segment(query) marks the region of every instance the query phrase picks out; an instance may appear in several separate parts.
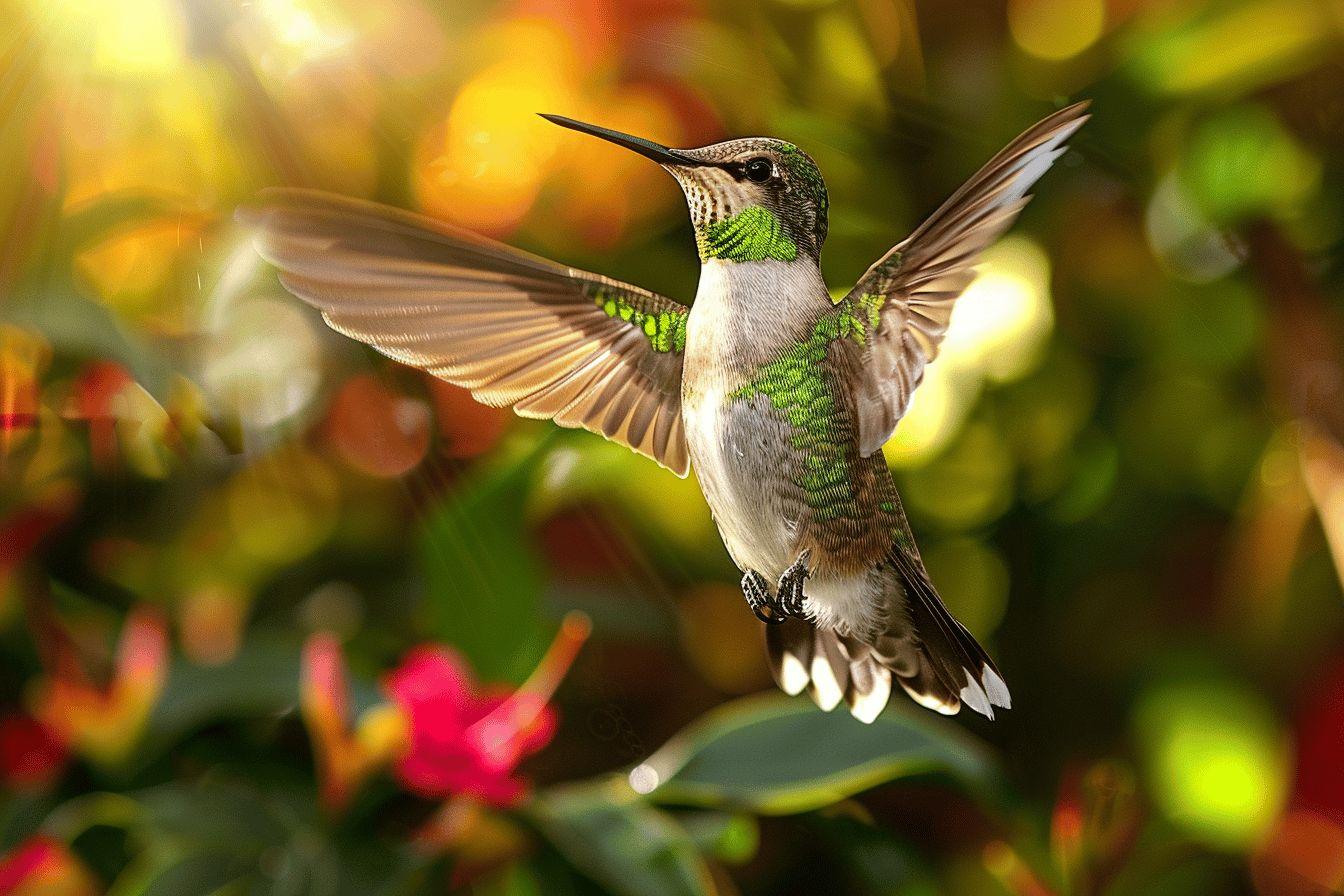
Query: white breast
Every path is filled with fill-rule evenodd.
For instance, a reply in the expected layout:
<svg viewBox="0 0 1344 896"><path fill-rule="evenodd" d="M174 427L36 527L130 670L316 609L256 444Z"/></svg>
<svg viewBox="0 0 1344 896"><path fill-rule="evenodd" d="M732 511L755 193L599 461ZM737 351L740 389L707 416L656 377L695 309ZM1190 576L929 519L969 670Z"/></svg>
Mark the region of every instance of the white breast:
<svg viewBox="0 0 1344 896"><path fill-rule="evenodd" d="M793 314L799 313L804 296L825 295L814 266L776 262L735 263L713 260L703 266L699 289L688 324L683 413L692 462L728 550L739 567L753 569L773 580L796 558L796 520L790 520L776 485L791 454L787 431L761 397L752 402L730 398L770 357L771 347L787 339Z"/></svg>

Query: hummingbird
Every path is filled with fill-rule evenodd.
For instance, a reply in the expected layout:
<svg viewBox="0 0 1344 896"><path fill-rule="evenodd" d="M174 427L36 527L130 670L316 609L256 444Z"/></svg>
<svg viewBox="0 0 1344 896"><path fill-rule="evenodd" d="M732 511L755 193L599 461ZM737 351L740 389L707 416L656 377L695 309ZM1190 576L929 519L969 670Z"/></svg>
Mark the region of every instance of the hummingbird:
<svg viewBox="0 0 1344 896"><path fill-rule="evenodd" d="M924 566L882 451L945 336L954 302L972 281L978 257L1011 225L1029 199L1028 190L1065 150L1065 143L1088 118L1086 101L1054 112L1009 143L907 237L876 261L840 301L832 299L818 264L828 226L829 197L817 164L801 148L778 138L748 137L684 150L557 115L542 115L550 122L624 147L664 167L685 193L702 268L691 306L627 283L532 255L449 224L381 205L311 191L271 190L239 219L257 226L256 245L290 292L317 308L330 326L393 359L469 389L480 402L602 434L685 478L692 465L728 553L740 571L744 600L764 625L767 658L776 683L791 696L805 691L826 711L844 703L861 722L876 719L897 686L923 706L950 716L966 705L989 718L1012 703L1006 683L990 656L944 605Z"/></svg>

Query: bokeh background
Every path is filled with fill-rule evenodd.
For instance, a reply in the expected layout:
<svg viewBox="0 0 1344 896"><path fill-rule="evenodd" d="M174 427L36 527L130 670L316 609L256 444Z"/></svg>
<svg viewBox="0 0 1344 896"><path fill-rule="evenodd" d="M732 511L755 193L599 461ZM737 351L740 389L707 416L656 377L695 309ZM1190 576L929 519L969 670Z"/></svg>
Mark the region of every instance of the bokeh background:
<svg viewBox="0 0 1344 896"><path fill-rule="evenodd" d="M384 0L4 0L0 72L0 894L815 894L1303 894L1344 886L1344 340L1344 5L1337 0L671 0ZM887 450L935 583L1003 668L1017 704L997 720L939 718L900 699L872 728L771 694L757 630L696 486L596 437L514 418L334 335L280 288L232 214L269 184L315 186L423 211L553 257L689 300L698 275L690 229L676 185L646 160L545 124L533 112L563 113L685 147L749 133L802 144L821 163L833 200L825 273L841 292L1008 139L1063 102L1087 97L1095 114L959 305L944 349Z"/></svg>

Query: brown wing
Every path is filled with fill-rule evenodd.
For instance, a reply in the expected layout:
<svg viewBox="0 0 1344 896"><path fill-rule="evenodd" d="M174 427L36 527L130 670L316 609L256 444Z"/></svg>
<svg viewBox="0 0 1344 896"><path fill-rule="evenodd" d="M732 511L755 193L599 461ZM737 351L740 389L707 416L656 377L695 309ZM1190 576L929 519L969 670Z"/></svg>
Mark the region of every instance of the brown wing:
<svg viewBox="0 0 1344 896"><path fill-rule="evenodd" d="M971 282L979 255L1009 227L1030 198L1026 192L1065 150L1064 143L1088 118L1086 101L1054 113L1021 135L991 160L905 240L872 266L844 300L864 320L876 320L875 330L865 344L863 374L855 392L862 455L872 455L890 438L929 362L935 359L956 299Z"/></svg>
<svg viewBox="0 0 1344 896"><path fill-rule="evenodd" d="M259 207L240 211L239 220L258 226L257 250L280 270L280 281L298 297L318 308L331 326L390 357L467 388L485 404L511 407L522 416L552 419L564 427L582 427L632 448L684 477L689 463L680 411L680 388L687 308L671 300L627 284L558 264L437 221L384 206L310 191L267 191Z"/></svg>

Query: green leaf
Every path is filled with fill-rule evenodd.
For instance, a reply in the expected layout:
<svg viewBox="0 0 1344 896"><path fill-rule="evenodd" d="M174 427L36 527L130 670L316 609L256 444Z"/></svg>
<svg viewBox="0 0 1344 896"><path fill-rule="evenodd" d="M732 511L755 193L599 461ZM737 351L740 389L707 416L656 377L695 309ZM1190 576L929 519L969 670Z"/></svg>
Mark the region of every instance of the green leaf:
<svg viewBox="0 0 1344 896"><path fill-rule="evenodd" d="M747 814L714 810L690 809L674 813L674 817L680 826L684 828L699 852L729 864L743 864L755 857L759 844L759 824L755 817Z"/></svg>
<svg viewBox="0 0 1344 896"><path fill-rule="evenodd" d="M285 843L313 819L298 818L293 800L285 801L283 792L273 787L263 790L247 783L208 779L198 783L170 782L135 793L134 798L144 810L144 825L153 833L153 841L178 843L193 851L226 852L232 855L250 857ZM317 810L302 807L313 814Z"/></svg>
<svg viewBox="0 0 1344 896"><path fill-rule="evenodd" d="M709 872L688 833L665 812L638 799L621 781L609 780L553 789L537 795L527 809L530 817L544 835L568 861L599 884L620 896L700 896L716 892Z"/></svg>
<svg viewBox="0 0 1344 896"><path fill-rule="evenodd" d="M125 366L135 380L159 401L166 401L173 371L169 360L140 333L122 325L108 309L84 296L67 281L58 280L37 291L16 295L0 312L0 320L41 333L57 353L74 357L113 360Z"/></svg>
<svg viewBox="0 0 1344 896"><path fill-rule="evenodd" d="M159 870L144 889L145 896L197 896L216 893L227 886L250 876L257 876L255 866L234 856L203 853L189 856Z"/></svg>
<svg viewBox="0 0 1344 896"><path fill-rule="evenodd" d="M658 802L744 810L769 815L798 813L818 809L888 781L919 774L942 773L972 787L985 787L992 776L986 752L952 723L913 709L890 708L869 726L842 712L824 713L805 700L773 696L740 699L711 711L672 740L631 774L631 782Z"/></svg>
<svg viewBox="0 0 1344 896"><path fill-rule="evenodd" d="M419 538L419 555L426 582L426 610L433 635L460 649L482 680L520 682L532 671L545 649L549 636L541 611L543 576L536 549L527 537L524 510L543 440L533 448L500 464L480 469L430 511Z"/></svg>
<svg viewBox="0 0 1344 896"><path fill-rule="evenodd" d="M296 647L275 642L254 640L245 644L236 657L228 663L217 666L203 666L184 661L174 662L163 693L149 719L145 748L141 753L141 761L148 761L203 726L222 719L258 718L276 714L295 706L298 700L300 669L299 651Z"/></svg>

